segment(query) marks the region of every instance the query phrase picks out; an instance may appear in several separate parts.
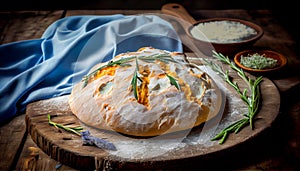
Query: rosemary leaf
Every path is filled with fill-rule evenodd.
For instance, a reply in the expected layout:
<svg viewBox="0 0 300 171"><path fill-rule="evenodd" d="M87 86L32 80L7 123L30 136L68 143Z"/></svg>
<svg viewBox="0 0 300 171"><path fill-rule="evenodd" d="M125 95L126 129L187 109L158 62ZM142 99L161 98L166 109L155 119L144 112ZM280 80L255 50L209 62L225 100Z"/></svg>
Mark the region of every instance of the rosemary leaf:
<svg viewBox="0 0 300 171"><path fill-rule="evenodd" d="M228 131L225 131L224 134L223 134L221 139L219 143L222 144L226 139L228 135Z"/></svg>
<svg viewBox="0 0 300 171"><path fill-rule="evenodd" d="M163 61L161 62L167 63L172 62L176 63L177 61L173 59L174 58L170 55L166 53L162 53L164 54L156 54L148 56L143 56L139 57L139 59L147 62L154 62L156 60Z"/></svg>
<svg viewBox="0 0 300 171"><path fill-rule="evenodd" d="M119 65L123 67L128 66L132 66L130 64L123 63L119 64Z"/></svg>
<svg viewBox="0 0 300 171"><path fill-rule="evenodd" d="M180 92L180 88L179 84L178 84L176 79L175 78L171 76L166 73L164 74L169 78L171 85L174 85Z"/></svg>
<svg viewBox="0 0 300 171"><path fill-rule="evenodd" d="M137 70L136 68L132 79L131 84L133 88L134 96L136 100L138 100L137 85L137 81L138 77L137 74Z"/></svg>
<svg viewBox="0 0 300 171"><path fill-rule="evenodd" d="M139 66L138 65L138 61L137 57L135 61L136 63L136 69L135 69L131 83L132 87L133 87L134 95L135 99L138 100L138 96L137 83L138 78L141 82L142 80L142 79L138 77Z"/></svg>

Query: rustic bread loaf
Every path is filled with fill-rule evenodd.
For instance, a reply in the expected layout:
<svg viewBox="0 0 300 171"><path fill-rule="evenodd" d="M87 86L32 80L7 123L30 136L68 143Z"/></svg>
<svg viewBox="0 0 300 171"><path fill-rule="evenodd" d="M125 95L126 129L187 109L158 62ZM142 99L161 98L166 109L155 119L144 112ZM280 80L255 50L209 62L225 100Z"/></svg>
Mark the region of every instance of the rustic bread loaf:
<svg viewBox="0 0 300 171"><path fill-rule="evenodd" d="M221 102L220 91L211 78L204 72L197 67L187 62L184 54L176 52L171 52L150 47L144 47L135 52L130 52L121 54L115 57L110 61L98 64L91 69L88 75L83 78L82 82L78 83L74 86L69 98L69 104L72 111L83 123L100 129L111 130L128 135L139 136L154 136L189 129L199 125L214 117L218 113Z"/></svg>

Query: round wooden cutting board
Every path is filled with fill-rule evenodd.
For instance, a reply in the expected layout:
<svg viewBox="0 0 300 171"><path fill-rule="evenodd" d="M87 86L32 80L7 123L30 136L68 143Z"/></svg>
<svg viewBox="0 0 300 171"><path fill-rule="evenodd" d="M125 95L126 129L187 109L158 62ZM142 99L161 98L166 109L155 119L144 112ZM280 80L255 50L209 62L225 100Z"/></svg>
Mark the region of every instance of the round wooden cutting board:
<svg viewBox="0 0 300 171"><path fill-rule="evenodd" d="M229 149L255 137L261 133L267 128L271 127L272 123L276 118L279 112L280 104L280 95L276 86L269 79L265 78L261 84L262 105L257 115L260 119L255 121L253 131L249 126L244 128L237 134L230 135L224 144L219 144L218 141L211 141L210 139L225 127L243 117L242 115L247 111L247 107L232 88L215 76L211 75L217 83L224 94L223 107L220 111L218 116L206 123L191 130L155 137L144 138L130 137L118 133L96 129L87 126L80 122L72 113L68 104L68 95L34 102L27 106L26 119L27 129L33 140L42 150L52 158L64 164L80 170L170 170L184 168L189 168L198 166L219 153ZM93 136L102 138L115 144L117 151L111 151L92 146L83 145L81 137L75 134L56 128L48 123L47 114L51 114L51 121L66 125L81 125L85 130L89 130ZM246 87L245 83L236 76L234 78L241 88Z"/></svg>

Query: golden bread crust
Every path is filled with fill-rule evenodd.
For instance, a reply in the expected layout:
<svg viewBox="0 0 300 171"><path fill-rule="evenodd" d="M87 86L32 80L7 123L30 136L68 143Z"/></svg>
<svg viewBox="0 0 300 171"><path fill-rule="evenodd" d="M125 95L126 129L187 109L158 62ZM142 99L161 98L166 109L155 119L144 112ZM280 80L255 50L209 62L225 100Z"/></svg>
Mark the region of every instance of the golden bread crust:
<svg viewBox="0 0 300 171"><path fill-rule="evenodd" d="M69 104L72 111L83 123L100 129L111 130L128 135L139 136L154 136L184 130L190 129L201 124L214 117L218 112L221 102L220 91L208 75L196 67L188 63L185 59L185 55L177 52L171 52L150 47L144 47L135 52L124 53L117 56L110 61L96 65L90 71L88 77L84 77L85 80L75 85L69 97Z"/></svg>

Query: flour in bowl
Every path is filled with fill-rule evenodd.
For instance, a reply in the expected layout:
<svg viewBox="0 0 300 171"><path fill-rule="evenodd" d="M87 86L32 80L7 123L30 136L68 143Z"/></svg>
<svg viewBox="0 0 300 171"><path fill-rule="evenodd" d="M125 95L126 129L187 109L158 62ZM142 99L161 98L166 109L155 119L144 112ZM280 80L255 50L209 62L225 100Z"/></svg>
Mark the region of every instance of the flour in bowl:
<svg viewBox="0 0 300 171"><path fill-rule="evenodd" d="M194 26L190 31L193 37L197 39L216 43L233 43L242 41L254 36L258 33L257 32L256 30L246 25L236 21L210 21L212 22L208 22L200 23Z"/></svg>

